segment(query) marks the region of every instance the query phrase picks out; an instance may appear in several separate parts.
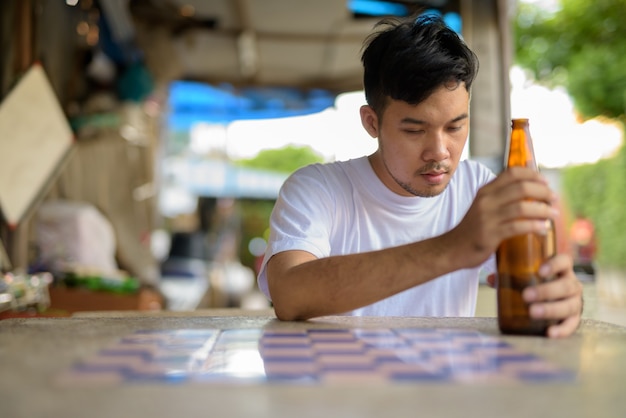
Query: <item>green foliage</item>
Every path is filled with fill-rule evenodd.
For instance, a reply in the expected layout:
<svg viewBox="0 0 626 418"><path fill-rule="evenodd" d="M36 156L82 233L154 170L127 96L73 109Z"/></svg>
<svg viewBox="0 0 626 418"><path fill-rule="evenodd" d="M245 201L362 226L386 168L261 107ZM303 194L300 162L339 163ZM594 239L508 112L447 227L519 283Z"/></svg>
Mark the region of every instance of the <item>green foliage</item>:
<svg viewBox="0 0 626 418"><path fill-rule="evenodd" d="M323 161L323 157L315 152L311 147L307 146L298 147L290 145L280 149L269 149L259 152L257 156L251 159L237 161L236 163L242 166L267 170L284 173L290 173L303 166L314 163Z"/></svg>
<svg viewBox="0 0 626 418"><path fill-rule="evenodd" d="M606 45L589 45L584 47L579 54L572 58L568 73L567 90L573 99L575 108L584 116L592 118L596 116L602 116L619 120L624 118L626 83L626 44L612 46Z"/></svg>
<svg viewBox="0 0 626 418"><path fill-rule="evenodd" d="M626 126L626 27L623 23L623 14L626 9L626 0L560 0L559 10L549 14L532 4L520 3L514 23L515 55L516 63L531 72L537 81L552 86L564 86L573 100L575 108L583 118L592 118L600 116L617 120ZM594 164L567 168L563 170L563 190L571 211L582 214L592 219L596 225L599 243L598 262L609 266L626 267L626 149L623 145L617 156Z"/></svg>
<svg viewBox="0 0 626 418"><path fill-rule="evenodd" d="M626 202L626 148L622 147L619 154L610 159L602 160L594 164L569 167L563 170L563 189L568 206L574 214L581 214L591 219L595 223L599 245L598 254L598 262L603 265L622 268L626 267Z"/></svg>
<svg viewBox="0 0 626 418"><path fill-rule="evenodd" d="M521 3L513 25L515 34L515 59L516 63L532 72L537 81L550 85L563 85L572 97L577 110L585 119L601 116L623 120L625 107L626 71L626 25L623 25L623 13L626 8L626 0L560 0L560 10L553 13L542 12L536 5Z"/></svg>

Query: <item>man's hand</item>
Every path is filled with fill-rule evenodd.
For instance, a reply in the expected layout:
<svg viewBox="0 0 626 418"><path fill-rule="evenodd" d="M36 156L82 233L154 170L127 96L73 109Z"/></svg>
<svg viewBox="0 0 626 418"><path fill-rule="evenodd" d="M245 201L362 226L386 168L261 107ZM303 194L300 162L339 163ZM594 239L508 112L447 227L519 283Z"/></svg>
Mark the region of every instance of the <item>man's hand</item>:
<svg viewBox="0 0 626 418"><path fill-rule="evenodd" d="M564 254L560 254L544 263L539 271L539 275L545 278L554 277L554 280L548 281L539 285L526 288L523 293L524 300L530 304L530 317L537 319L552 319L559 320L558 324L550 326L548 330L548 336L552 338L566 337L574 333L580 323L583 306L583 287L573 271L573 263L571 257Z"/></svg>
<svg viewBox="0 0 626 418"><path fill-rule="evenodd" d="M494 253L501 242L516 235L531 233L547 233L546 219L555 219L558 215L558 211L550 205L557 198L549 187L546 180L537 172L527 168L515 167L501 173L497 178L479 190L470 208L459 225L447 234L450 244L456 247L459 255L459 268L478 265Z"/></svg>
<svg viewBox="0 0 626 418"><path fill-rule="evenodd" d="M545 179L532 169L514 167L503 172L494 180L479 190L475 200L461 223L452 231L459 242L464 242L467 246L461 253L477 259L468 261L472 263L486 259L487 255L495 252L501 241L519 234L546 232L546 219L556 219L559 215L558 211L550 205L556 201L556 196L550 189ZM548 282L525 289L523 296L526 302L530 303L530 316L537 319L554 319L560 322L548 328L548 336L554 338L568 336L575 332L580 322L582 311L582 285L573 271L573 263L571 257L562 253L544 263L539 272L540 276L555 279ZM494 287L495 277L490 275L486 281Z"/></svg>
<svg viewBox="0 0 626 418"><path fill-rule="evenodd" d="M536 286L527 287L523 293L524 300L530 304L530 314L533 319L556 319L559 323L548 328L548 336L552 338L567 337L575 332L580 323L583 309L583 287L573 271L573 263L571 257L565 254L560 254L546 262L539 271L540 276L546 278L554 277L554 279ZM487 276L487 284L492 287L497 287L497 281L496 274Z"/></svg>

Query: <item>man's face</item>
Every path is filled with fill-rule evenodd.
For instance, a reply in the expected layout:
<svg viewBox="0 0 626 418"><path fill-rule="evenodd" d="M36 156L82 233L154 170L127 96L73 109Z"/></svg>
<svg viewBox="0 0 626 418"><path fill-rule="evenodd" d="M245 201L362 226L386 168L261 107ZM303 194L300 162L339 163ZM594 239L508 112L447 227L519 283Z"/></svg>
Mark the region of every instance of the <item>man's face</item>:
<svg viewBox="0 0 626 418"><path fill-rule="evenodd" d="M468 136L469 128L469 94L464 83L452 88L441 87L425 100L417 105L411 105L402 101L390 100L380 120L372 109L365 105L361 110L361 116L364 127L374 137L378 137L379 149L369 157L373 169L384 184L391 190L401 195L428 197L436 196L444 191L457 167Z"/></svg>

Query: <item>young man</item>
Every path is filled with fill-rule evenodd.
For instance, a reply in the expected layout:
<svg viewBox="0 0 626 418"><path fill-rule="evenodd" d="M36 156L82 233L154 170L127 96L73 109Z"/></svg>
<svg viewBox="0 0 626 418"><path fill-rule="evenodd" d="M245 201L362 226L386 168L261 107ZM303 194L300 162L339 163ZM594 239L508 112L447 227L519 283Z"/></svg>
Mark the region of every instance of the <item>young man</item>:
<svg viewBox="0 0 626 418"><path fill-rule="evenodd" d="M480 268L491 274L496 270L493 255L501 240L518 234L544 231L546 219L558 216L549 203L555 199L545 180L535 172L524 168L505 171L497 177L475 161L459 161L468 136L470 89L478 68L477 58L457 35L438 18L422 17L408 21L383 21L382 30L372 35L363 54L365 92L367 103L360 111L363 126L371 136L378 139L378 149L372 155L343 162L311 165L295 172L284 184L271 217L271 233L267 251L258 279L260 288L273 302L276 315L282 320L300 320L324 315L343 314L378 316L473 316L475 308ZM554 318L561 321L549 329L549 337L560 337L572 334L580 323L582 287L573 272L571 257L559 255L543 265L540 274L558 279L526 290L523 297L531 304L531 314L537 318Z"/></svg>

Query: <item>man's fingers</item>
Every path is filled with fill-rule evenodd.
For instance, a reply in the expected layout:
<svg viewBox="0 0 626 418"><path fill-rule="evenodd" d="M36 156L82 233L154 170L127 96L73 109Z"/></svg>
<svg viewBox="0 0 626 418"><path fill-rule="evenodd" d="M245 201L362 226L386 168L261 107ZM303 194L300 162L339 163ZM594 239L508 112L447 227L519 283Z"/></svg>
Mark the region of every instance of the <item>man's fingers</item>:
<svg viewBox="0 0 626 418"><path fill-rule="evenodd" d="M580 316L573 317L569 317L560 323L549 327L546 335L550 338L562 338L567 337L573 334L576 330L580 322Z"/></svg>
<svg viewBox="0 0 626 418"><path fill-rule="evenodd" d="M495 195L499 196L503 204L521 199L530 199L543 201L547 203L555 202L556 196L552 191L544 178L538 173L527 168L516 167L508 169L504 172L494 181L489 186Z"/></svg>
<svg viewBox="0 0 626 418"><path fill-rule="evenodd" d="M539 302L531 304L529 308L530 316L536 319L562 319L582 314L581 313L581 308L582 304L579 296L575 296L569 298L555 301L545 302Z"/></svg>
<svg viewBox="0 0 626 418"><path fill-rule="evenodd" d="M530 303L534 302L538 302L558 300L562 300L575 297L582 295L582 284L576 279L566 279L557 279L534 286L526 288L523 293L523 297L525 301Z"/></svg>
<svg viewBox="0 0 626 418"><path fill-rule="evenodd" d="M519 235L531 233L535 233L543 235L547 234L550 225L544 220L520 219L516 219L516 220L504 223L500 227L500 235L504 239Z"/></svg>
<svg viewBox="0 0 626 418"><path fill-rule="evenodd" d="M583 290L582 285L572 270L571 258L566 255L557 255L541 266L539 273L543 277L555 277L555 279L538 285L526 288L523 293L524 300L530 304L529 310L531 318L540 319L548 319L559 320L558 324L551 326L548 331L548 336L555 338L571 335L577 328L581 318L583 304L582 299Z"/></svg>

